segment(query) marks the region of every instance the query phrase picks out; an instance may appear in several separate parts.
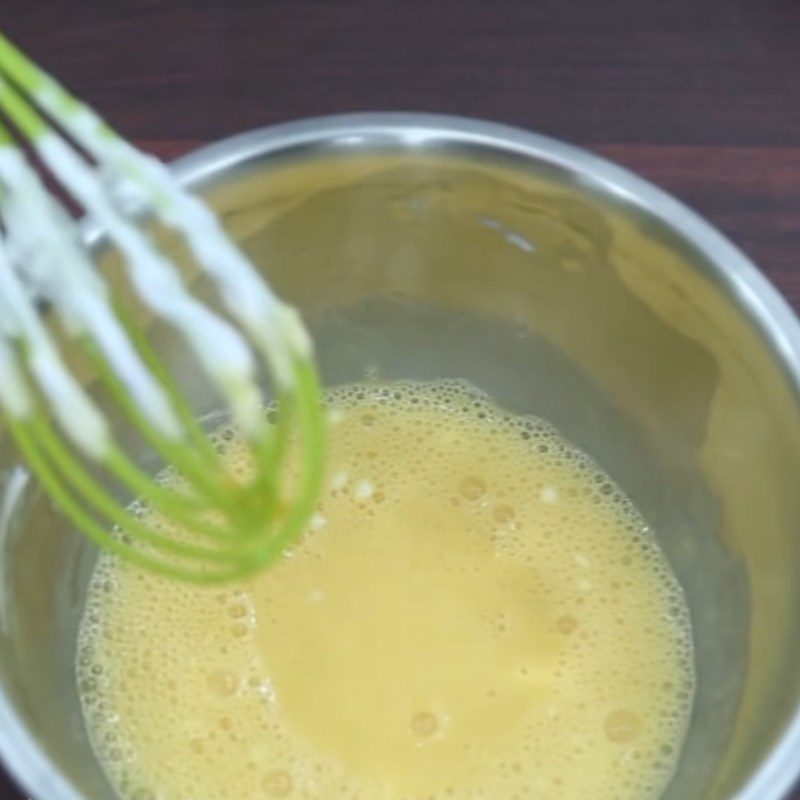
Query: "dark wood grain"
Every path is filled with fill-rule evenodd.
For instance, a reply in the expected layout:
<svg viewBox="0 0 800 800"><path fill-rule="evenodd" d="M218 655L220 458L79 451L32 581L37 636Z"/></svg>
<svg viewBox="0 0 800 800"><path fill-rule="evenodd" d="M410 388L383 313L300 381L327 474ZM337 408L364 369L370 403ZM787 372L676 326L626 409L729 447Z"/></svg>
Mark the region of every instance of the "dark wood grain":
<svg viewBox="0 0 800 800"><path fill-rule="evenodd" d="M800 0L426 0L342 0L2 0L0 27L129 136L163 157L172 157L204 142L248 128L297 117L344 111L402 109L459 113L516 124L587 146L644 174L699 210L744 248L800 310ZM0 798L21 797L0 778Z"/></svg>

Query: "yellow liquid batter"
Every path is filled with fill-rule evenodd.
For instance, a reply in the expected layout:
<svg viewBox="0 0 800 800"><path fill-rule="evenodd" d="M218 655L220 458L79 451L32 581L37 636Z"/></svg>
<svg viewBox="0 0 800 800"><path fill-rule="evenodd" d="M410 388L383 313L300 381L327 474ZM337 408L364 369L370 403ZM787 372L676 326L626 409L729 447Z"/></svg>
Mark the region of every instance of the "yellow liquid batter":
<svg viewBox="0 0 800 800"><path fill-rule="evenodd" d="M442 382L426 384L359 385L330 394L331 440L327 486L308 533L277 566L246 583L223 590L181 586L102 557L93 579L79 643L79 686L95 750L122 796L134 800L269 800L277 797L328 800L478 800L628 800L657 797L673 769L686 727L693 689L690 627L681 590L642 519L598 467L539 420L508 415L464 383ZM216 434L233 470L242 466L235 439L225 429Z"/></svg>

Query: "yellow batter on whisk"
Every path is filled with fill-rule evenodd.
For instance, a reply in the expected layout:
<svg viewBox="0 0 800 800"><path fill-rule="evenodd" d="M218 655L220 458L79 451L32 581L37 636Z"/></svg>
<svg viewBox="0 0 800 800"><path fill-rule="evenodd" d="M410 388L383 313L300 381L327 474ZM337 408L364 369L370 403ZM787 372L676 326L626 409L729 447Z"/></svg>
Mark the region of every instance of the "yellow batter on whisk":
<svg viewBox="0 0 800 800"><path fill-rule="evenodd" d="M602 471L541 421L505 414L464 383L358 385L329 394L330 450L327 485L308 533L280 563L248 582L220 591L174 583L103 558L94 575L80 638L78 681L95 750L122 796L134 800L267 800L271 798L318 798L326 800L467 799L637 800L657 796L674 768L687 722L693 689L690 627L682 593L643 521ZM239 445L230 429L216 434L231 469L236 469Z"/></svg>

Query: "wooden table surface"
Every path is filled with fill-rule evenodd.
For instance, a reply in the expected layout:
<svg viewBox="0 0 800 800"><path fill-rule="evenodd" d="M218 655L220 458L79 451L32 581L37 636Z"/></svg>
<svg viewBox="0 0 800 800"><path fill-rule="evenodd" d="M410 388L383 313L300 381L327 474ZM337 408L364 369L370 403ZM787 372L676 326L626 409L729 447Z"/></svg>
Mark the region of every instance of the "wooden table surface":
<svg viewBox="0 0 800 800"><path fill-rule="evenodd" d="M0 27L137 143L166 159L242 129L305 116L357 110L420 110L476 116L533 129L592 149L642 173L696 208L743 248L800 310L800 0L360 0L1 0ZM22 796L0 778L0 798L16 800Z"/></svg>

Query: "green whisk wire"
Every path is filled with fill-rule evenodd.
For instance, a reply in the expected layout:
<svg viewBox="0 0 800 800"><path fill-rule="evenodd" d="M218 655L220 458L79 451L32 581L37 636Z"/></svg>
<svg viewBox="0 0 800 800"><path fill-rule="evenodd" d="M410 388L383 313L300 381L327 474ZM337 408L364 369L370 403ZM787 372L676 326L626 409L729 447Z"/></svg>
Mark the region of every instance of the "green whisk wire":
<svg viewBox="0 0 800 800"><path fill-rule="evenodd" d="M0 111L11 127L0 122L0 405L19 450L53 500L75 527L102 549L138 567L174 579L203 585L238 580L275 562L309 524L323 478L325 442L324 410L311 344L296 314L277 299L257 272L229 240L210 211L181 189L162 164L140 153L0 34ZM117 291L112 290L80 242L80 231L28 161L18 142L23 142L106 233L110 243L121 253L129 287L153 316L161 314L197 355L199 363L223 394L254 466L250 479L233 478L195 416L190 402ZM216 283L224 309L210 310L190 296L172 263L120 207L108 185L131 191L153 216L182 235L197 263ZM168 468L172 483L143 472L117 442L117 434L86 390L69 374L60 359L60 335L77 339L110 400ZM254 378L258 359L271 375L275 396L273 425ZM45 324L30 298L37 295L48 301L59 326ZM136 514L105 484L108 480L149 512Z"/></svg>

